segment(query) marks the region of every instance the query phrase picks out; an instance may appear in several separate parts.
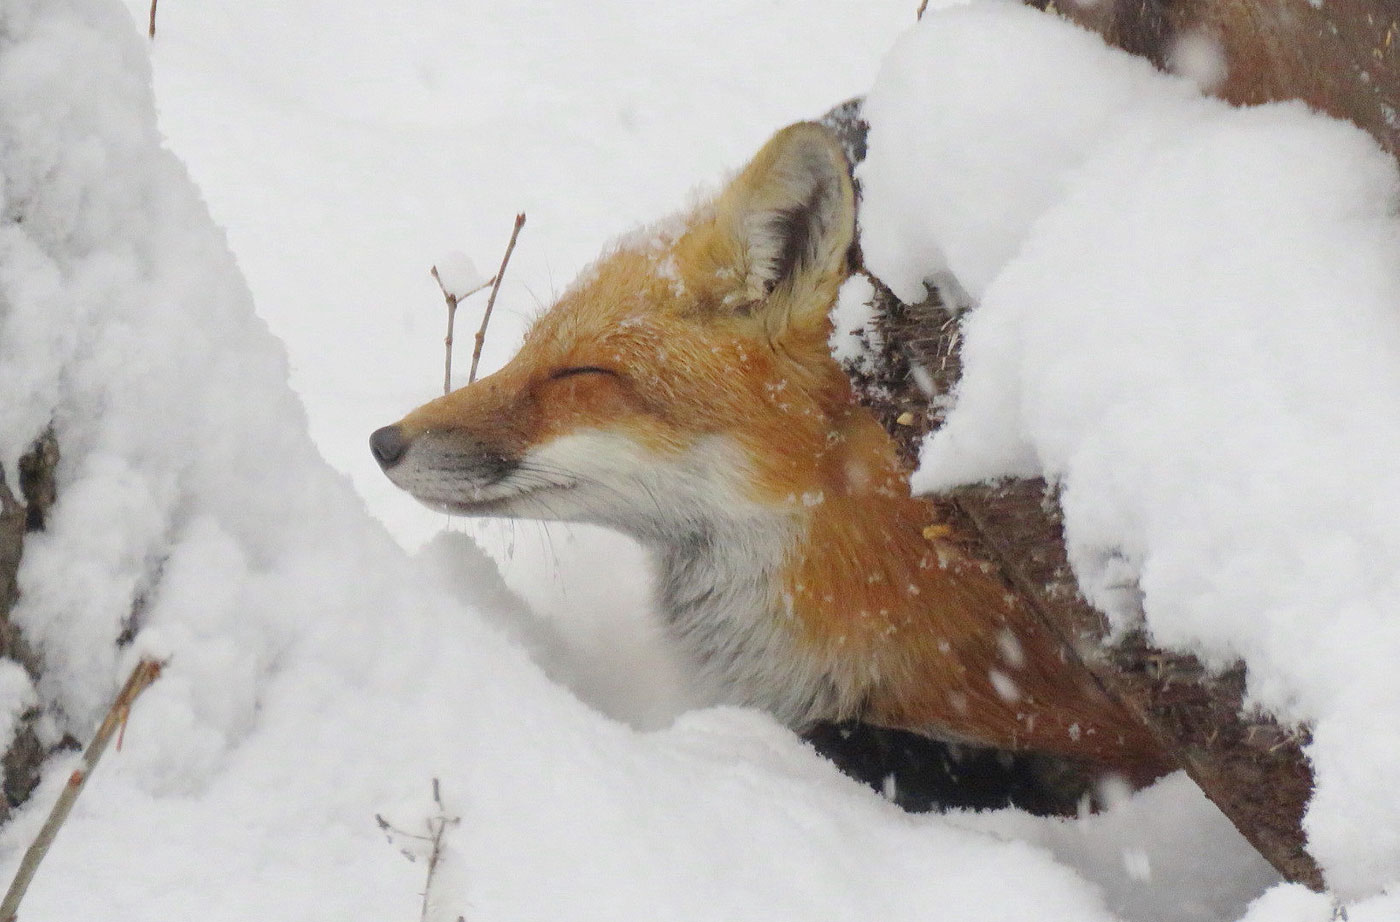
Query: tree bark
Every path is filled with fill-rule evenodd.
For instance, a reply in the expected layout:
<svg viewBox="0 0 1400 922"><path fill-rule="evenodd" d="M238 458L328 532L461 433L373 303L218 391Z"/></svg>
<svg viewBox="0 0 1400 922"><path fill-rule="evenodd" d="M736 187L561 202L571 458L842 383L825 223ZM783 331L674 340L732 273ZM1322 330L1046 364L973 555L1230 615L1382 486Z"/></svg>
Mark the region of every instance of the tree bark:
<svg viewBox="0 0 1400 922"><path fill-rule="evenodd" d="M28 644L10 617L19 598L18 577L26 535L43 530L50 510L56 498L55 473L59 457L57 441L50 430L42 436L19 461L20 496L16 497L7 484L4 470L0 467L0 656L19 664L36 683L41 671L41 659ZM3 770L3 797L0 801L0 822L29 797L39 780L41 764L49 752L36 733L35 724L40 714L38 708L30 708L21 717L14 737L8 741L0 765Z"/></svg>
<svg viewBox="0 0 1400 922"><path fill-rule="evenodd" d="M1094 3L1023 0L1029 5L1054 13L1102 35L1112 45L1145 57L1164 70L1180 71L1198 80L1209 93L1241 106L1286 100L1301 100L1319 111L1349 121L1368 132L1393 156L1400 155L1400 0L1176 0L1102 0ZM1192 49L1216 60L1190 61ZM1217 74L1199 73L1201 63Z"/></svg>

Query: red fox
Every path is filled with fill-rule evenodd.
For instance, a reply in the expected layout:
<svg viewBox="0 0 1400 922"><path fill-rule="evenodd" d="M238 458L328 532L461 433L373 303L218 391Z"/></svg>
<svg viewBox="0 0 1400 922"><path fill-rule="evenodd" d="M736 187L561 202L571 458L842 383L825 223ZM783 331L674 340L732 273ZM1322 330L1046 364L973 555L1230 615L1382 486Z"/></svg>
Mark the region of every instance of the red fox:
<svg viewBox="0 0 1400 922"><path fill-rule="evenodd" d="M371 437L371 449L389 479L427 505L452 514L592 522L629 534L653 550L659 565L658 607L669 631L704 680L728 702L761 708L797 730L819 721L860 720L949 740L1070 756L1146 781L1171 765L1155 741L1027 611L994 570L945 540L934 505L913 496L889 435L854 399L847 377L828 351L829 313L852 264L856 206L846 158L830 132L813 122L781 130L723 192L670 232L621 245L589 270L532 326L517 356L500 371L415 410Z"/></svg>

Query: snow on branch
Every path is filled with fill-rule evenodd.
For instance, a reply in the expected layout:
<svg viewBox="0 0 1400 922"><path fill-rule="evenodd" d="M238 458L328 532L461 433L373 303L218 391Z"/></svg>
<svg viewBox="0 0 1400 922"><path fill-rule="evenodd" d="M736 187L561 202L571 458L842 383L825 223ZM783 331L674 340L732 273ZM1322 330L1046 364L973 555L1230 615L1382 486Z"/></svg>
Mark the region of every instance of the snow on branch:
<svg viewBox="0 0 1400 922"><path fill-rule="evenodd" d="M489 279L482 281L473 263L463 254L450 254L432 267L431 274L438 284L447 304L448 316L445 340L444 396L451 392L452 364L452 350L454 342L455 315L458 303L490 286L491 290L479 329L476 333L468 384L475 381L486 332L502 280L526 217L524 213L518 213L503 257L497 273Z"/></svg>

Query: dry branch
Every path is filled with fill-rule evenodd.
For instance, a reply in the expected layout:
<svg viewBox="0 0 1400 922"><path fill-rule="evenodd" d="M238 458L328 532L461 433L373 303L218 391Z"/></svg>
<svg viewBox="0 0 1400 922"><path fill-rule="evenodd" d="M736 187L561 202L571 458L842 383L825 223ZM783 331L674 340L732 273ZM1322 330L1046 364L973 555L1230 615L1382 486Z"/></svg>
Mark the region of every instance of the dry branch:
<svg viewBox="0 0 1400 922"><path fill-rule="evenodd" d="M156 22L157 6L158 0L151 0L149 11L148 37L153 40L156 34Z"/></svg>
<svg viewBox="0 0 1400 922"><path fill-rule="evenodd" d="M420 922L426 922L428 916L431 887L443 853L443 837L447 828L460 823L460 817L448 817L441 799L439 778L432 778L432 796L438 812L426 820L427 834L407 832L393 825L380 814L375 814L376 824L387 834L396 835L430 844L426 878L422 898ZM404 854L411 861L416 859L412 852L404 850Z"/></svg>
<svg viewBox="0 0 1400 922"><path fill-rule="evenodd" d="M25 854L9 889L0 905L0 922L14 922L21 901L38 868L88 780L108 746L113 735L124 728L132 706L139 695L159 677L164 664L154 660L144 659L136 666L111 706L80 760L79 767L72 772L42 828Z"/></svg>
<svg viewBox="0 0 1400 922"><path fill-rule="evenodd" d="M526 216L523 212L516 215L512 232L499 269L493 280L492 289L484 313L481 325L475 336L475 344L469 374L469 384L475 381L487 327L493 310L496 298L508 264L516 244L519 233L526 221Z"/></svg>
<svg viewBox="0 0 1400 922"><path fill-rule="evenodd" d="M445 395L451 392L452 360L452 352L454 341L455 315L459 302L496 283L494 277L460 296L448 291L441 278L437 266L432 266L431 274L437 283L444 296L448 311L447 329L444 341L445 349L445 362L443 391Z"/></svg>
<svg viewBox="0 0 1400 922"><path fill-rule="evenodd" d="M432 834L432 848L430 853L424 890L422 898L421 922L426 922L428 914L429 902L433 880L442 855L442 838L447 826L458 822L458 818L447 818L441 799L439 779L434 778L432 782L433 796L438 812L436 816L429 819L428 824Z"/></svg>
<svg viewBox="0 0 1400 922"><path fill-rule="evenodd" d="M497 273L485 282L462 294L457 294L448 290L442 279L437 266L432 266L431 273L446 300L448 314L446 335L444 340L445 354L443 394L451 393L453 349L456 311L460 302L486 288L491 288L479 330L475 335L475 342L469 374L468 384L475 381L486 332L498 292L521 229L525 222L525 213L518 213L515 219L513 229Z"/></svg>

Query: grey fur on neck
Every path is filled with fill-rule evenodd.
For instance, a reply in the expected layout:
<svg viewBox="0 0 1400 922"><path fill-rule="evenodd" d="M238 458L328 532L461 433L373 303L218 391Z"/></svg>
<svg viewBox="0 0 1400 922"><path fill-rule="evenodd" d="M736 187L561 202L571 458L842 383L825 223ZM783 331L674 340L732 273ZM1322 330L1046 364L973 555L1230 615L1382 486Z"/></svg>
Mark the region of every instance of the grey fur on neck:
<svg viewBox="0 0 1400 922"><path fill-rule="evenodd" d="M723 703L761 708L790 727L800 729L818 720L852 716L843 704L840 689L815 653L801 648L796 614L784 600L782 569L794 526L772 516L705 523L689 531L648 541L658 556L657 601L669 633L693 662L705 690Z"/></svg>

